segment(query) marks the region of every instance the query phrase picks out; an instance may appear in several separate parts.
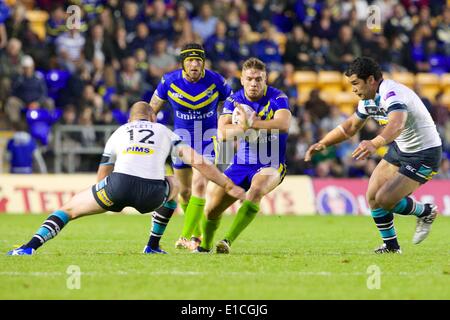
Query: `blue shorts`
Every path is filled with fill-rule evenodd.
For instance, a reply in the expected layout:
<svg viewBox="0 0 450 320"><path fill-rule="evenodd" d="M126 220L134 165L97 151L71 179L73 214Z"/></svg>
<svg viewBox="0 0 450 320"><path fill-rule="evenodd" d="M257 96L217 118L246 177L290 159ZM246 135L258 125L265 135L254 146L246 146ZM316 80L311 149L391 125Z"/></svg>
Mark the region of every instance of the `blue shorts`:
<svg viewBox="0 0 450 320"><path fill-rule="evenodd" d="M423 184L432 179L432 178L437 172L441 162L442 150L442 146L427 149L413 153L405 153L400 150L395 142L394 142L389 145L389 149L383 159L391 164L399 167L399 172L404 175L422 184Z"/></svg>
<svg viewBox="0 0 450 320"><path fill-rule="evenodd" d="M270 165L252 164L237 164L233 163L223 172L228 177L237 185L248 191L250 188L253 177L260 171L264 168L272 167ZM277 168L281 178L280 183L282 182L286 173L286 164L280 164L278 168Z"/></svg>

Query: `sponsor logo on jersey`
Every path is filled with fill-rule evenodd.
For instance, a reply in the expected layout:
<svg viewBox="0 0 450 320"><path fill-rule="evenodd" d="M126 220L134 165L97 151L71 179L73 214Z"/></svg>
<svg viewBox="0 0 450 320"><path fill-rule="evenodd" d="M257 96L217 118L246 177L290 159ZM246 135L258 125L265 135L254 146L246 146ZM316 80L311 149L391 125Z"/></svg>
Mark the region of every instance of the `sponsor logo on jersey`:
<svg viewBox="0 0 450 320"><path fill-rule="evenodd" d="M104 204L109 207L113 205L114 204L109 198L106 193L105 189L102 189L98 191L97 190L96 194L99 200Z"/></svg>
<svg viewBox="0 0 450 320"><path fill-rule="evenodd" d="M153 149L146 147L137 145L133 145L124 150L123 150L122 154L130 154L145 155L149 155L154 153L155 152Z"/></svg>
<svg viewBox="0 0 450 320"><path fill-rule="evenodd" d="M185 113L178 111L180 110L176 110L175 114L177 118L184 120L201 120L209 118L214 116L215 114L216 113L212 110L206 113L197 112L193 111L183 112Z"/></svg>
<svg viewBox="0 0 450 320"><path fill-rule="evenodd" d="M385 100L386 100L391 97L396 95L397 94L393 91L391 91L387 93L384 99Z"/></svg>

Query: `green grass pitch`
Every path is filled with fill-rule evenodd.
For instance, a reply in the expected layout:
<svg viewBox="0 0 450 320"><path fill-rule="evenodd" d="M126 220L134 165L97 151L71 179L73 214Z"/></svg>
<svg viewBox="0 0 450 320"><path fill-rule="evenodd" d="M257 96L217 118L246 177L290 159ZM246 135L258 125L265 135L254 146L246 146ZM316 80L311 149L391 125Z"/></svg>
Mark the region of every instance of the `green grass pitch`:
<svg viewBox="0 0 450 320"><path fill-rule="evenodd" d="M187 299L277 299L450 299L450 218L441 216L436 220L429 238L419 245L410 244L416 220L412 217L396 216L395 224L404 255L376 255L371 252L381 241L371 218L358 216L333 217L329 216L258 216L255 220L234 244L230 255L205 254L200 255L178 250L173 247L182 226L182 216L175 216L170 223L161 244L171 254L165 255L145 255L141 253L149 235L150 215L98 215L71 222L56 239L51 240L32 257L11 257L4 254L15 245L27 241L45 219L46 215L0 215L0 299ZM80 289L69 289L67 269L72 264L81 269ZM370 265L381 271L379 288L368 289L367 283L374 285ZM218 241L233 220L226 215L217 234Z"/></svg>

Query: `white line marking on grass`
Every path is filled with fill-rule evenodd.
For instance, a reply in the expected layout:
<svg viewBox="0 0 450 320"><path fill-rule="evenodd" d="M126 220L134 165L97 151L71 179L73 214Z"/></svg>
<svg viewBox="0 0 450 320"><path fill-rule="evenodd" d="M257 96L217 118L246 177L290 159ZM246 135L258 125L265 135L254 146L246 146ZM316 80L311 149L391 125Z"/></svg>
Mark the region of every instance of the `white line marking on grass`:
<svg viewBox="0 0 450 320"><path fill-rule="evenodd" d="M162 275L179 276L200 276L209 275L214 276L219 274L229 276L251 276L274 275L273 273L257 272L252 272L248 271L244 272L209 272L187 271L173 270L175 271L151 271L147 272L139 271L135 272L131 271L101 272L82 272L81 275L90 276L128 276L137 275L158 276ZM330 272L326 271L312 272L307 271L303 272L283 272L282 275L301 276L322 276L326 277L337 276L366 276L366 273L362 272ZM0 276L31 276L44 277L65 276L65 273L61 272L27 272L6 271L0 272ZM443 275L443 273L437 272L397 272L395 273L383 273L383 276L404 276L408 277L415 276Z"/></svg>

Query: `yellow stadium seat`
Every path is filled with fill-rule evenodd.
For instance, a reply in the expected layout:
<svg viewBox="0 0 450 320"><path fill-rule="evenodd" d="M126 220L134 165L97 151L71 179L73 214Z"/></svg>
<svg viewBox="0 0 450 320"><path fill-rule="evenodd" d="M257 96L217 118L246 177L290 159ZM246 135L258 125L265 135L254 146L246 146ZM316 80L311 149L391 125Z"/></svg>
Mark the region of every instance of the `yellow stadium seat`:
<svg viewBox="0 0 450 320"><path fill-rule="evenodd" d="M343 90L342 83L342 75L340 72L336 71L319 71L318 76L317 82L319 87L321 90L325 90L331 92L340 92Z"/></svg>
<svg viewBox="0 0 450 320"><path fill-rule="evenodd" d="M298 96L298 103L302 104L303 103L308 100L310 91L317 87L317 76L316 72L312 71L296 71L294 74L294 82L297 86Z"/></svg>
<svg viewBox="0 0 450 320"><path fill-rule="evenodd" d="M319 93L319 97L323 100L329 104L334 104L335 102L335 96L336 92L334 92L332 93L321 90Z"/></svg>
<svg viewBox="0 0 450 320"><path fill-rule="evenodd" d="M442 91L447 94L447 93L450 94L450 73L444 73L446 74L442 74L440 80L440 86Z"/></svg>
<svg viewBox="0 0 450 320"><path fill-rule="evenodd" d="M444 93L442 97L442 102L449 110L450 112L450 93Z"/></svg>
<svg viewBox="0 0 450 320"><path fill-rule="evenodd" d="M334 104L337 105L340 110L348 115L354 113L358 104L359 100L358 96L357 96L352 92L339 92L334 95Z"/></svg>
<svg viewBox="0 0 450 320"><path fill-rule="evenodd" d="M405 85L406 86L412 89L413 89L415 82L415 77L413 73L407 72L392 72L391 75L391 79Z"/></svg>
<svg viewBox="0 0 450 320"><path fill-rule="evenodd" d="M430 73L417 73L415 79L416 77L416 82L419 87L421 94L426 97L432 101L435 101L435 97L436 95L441 89L440 79L438 75Z"/></svg>

